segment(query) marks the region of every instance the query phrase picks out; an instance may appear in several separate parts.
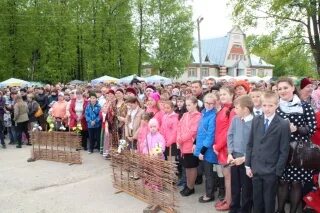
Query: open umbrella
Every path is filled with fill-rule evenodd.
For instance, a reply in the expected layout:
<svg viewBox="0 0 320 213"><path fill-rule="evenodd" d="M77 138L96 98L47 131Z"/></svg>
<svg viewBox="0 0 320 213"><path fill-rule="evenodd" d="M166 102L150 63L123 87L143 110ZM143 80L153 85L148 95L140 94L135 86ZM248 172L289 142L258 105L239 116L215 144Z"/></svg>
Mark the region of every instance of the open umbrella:
<svg viewBox="0 0 320 213"><path fill-rule="evenodd" d="M91 81L92 84L107 83L114 83L118 81L118 79L110 76L105 75L105 76L100 77Z"/></svg>
<svg viewBox="0 0 320 213"><path fill-rule="evenodd" d="M70 85L74 85L83 84L86 82L79 80L73 80L69 82Z"/></svg>
<svg viewBox="0 0 320 213"><path fill-rule="evenodd" d="M11 86L9 87L17 86L22 87L30 85L30 82L19 79L13 78L11 78L2 82L0 82L0 87L4 87Z"/></svg>
<svg viewBox="0 0 320 213"><path fill-rule="evenodd" d="M118 79L117 83L120 84L130 84L134 78L135 79L136 79L140 81L145 81L145 79L136 75L131 75L129 76L128 76Z"/></svg>
<svg viewBox="0 0 320 213"><path fill-rule="evenodd" d="M146 82L152 84L150 83L165 84L171 84L172 82L173 81L169 78L168 78L161 76L157 75L153 75L153 76L146 77Z"/></svg>

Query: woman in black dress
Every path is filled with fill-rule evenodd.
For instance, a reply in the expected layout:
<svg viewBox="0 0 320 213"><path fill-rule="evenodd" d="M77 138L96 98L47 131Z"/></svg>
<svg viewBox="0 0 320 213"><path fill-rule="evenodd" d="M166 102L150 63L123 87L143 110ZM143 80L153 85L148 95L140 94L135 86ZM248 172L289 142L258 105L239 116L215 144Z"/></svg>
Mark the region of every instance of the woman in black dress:
<svg viewBox="0 0 320 213"><path fill-rule="evenodd" d="M307 142L312 134L315 132L316 126L315 114L310 104L305 102L301 101L297 94L295 94L295 88L293 82L290 78L280 78L277 83L277 88L280 99L279 106L277 110L277 114L281 117L289 120L290 124L291 135L290 142L296 141L300 141ZM290 187L290 213L295 213L298 211L298 207L302 199L302 190L303 184L307 183L312 181L312 170L304 168L298 168L289 164L288 164L281 178L280 177L278 196L278 213L285 213L284 208L289 191L289 185Z"/></svg>

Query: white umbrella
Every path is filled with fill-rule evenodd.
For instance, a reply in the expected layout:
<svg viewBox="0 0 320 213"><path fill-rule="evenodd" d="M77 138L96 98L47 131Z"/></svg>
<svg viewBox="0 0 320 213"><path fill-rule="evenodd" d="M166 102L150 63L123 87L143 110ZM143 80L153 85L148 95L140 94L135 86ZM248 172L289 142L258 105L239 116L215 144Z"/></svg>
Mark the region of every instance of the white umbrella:
<svg viewBox="0 0 320 213"><path fill-rule="evenodd" d="M233 76L225 75L226 76L221 76L217 78L220 80L224 79L228 81L231 79L235 79L234 78Z"/></svg>
<svg viewBox="0 0 320 213"><path fill-rule="evenodd" d="M171 84L172 82L173 81L169 78L168 78L161 76L157 75L153 75L153 76L146 77L146 82L152 84L150 83L163 84Z"/></svg>
<svg viewBox="0 0 320 213"><path fill-rule="evenodd" d="M242 76L236 76L235 79L238 80L249 80L249 77L244 75L240 75Z"/></svg>
<svg viewBox="0 0 320 213"><path fill-rule="evenodd" d="M251 76L250 78L249 76L249 81L254 82L258 82L262 80L263 80L263 79L257 76Z"/></svg>
<svg viewBox="0 0 320 213"><path fill-rule="evenodd" d="M262 78L263 81L268 82L271 80L272 76L266 76Z"/></svg>
<svg viewBox="0 0 320 213"><path fill-rule="evenodd" d="M141 77L135 75L131 75L129 76L128 76L118 79L117 83L120 84L128 84L134 79L138 79L140 81L145 81L145 79Z"/></svg>
<svg viewBox="0 0 320 213"><path fill-rule="evenodd" d="M19 79L14 78L10 78L10 79L4 81L0 83L0 87L4 87L11 86L9 87L17 86L22 87L30 85L30 82Z"/></svg>
<svg viewBox="0 0 320 213"><path fill-rule="evenodd" d="M100 77L96 79L94 79L90 82L93 84L106 83L113 83L118 81L118 79L110 76L105 75L105 76Z"/></svg>

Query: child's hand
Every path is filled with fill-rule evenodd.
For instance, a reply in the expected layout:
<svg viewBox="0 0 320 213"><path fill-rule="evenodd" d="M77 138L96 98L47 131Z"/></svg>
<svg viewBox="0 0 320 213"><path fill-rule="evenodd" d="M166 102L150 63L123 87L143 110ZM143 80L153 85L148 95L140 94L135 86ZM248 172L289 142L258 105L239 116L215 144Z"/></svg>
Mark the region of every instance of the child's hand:
<svg viewBox="0 0 320 213"><path fill-rule="evenodd" d="M290 123L290 131L292 132L296 132L297 131L297 127L292 123Z"/></svg>
<svg viewBox="0 0 320 213"><path fill-rule="evenodd" d="M229 154L227 159L227 163L230 164L231 164L234 160L233 156L230 154Z"/></svg>
<svg viewBox="0 0 320 213"><path fill-rule="evenodd" d="M253 174L251 168L247 167L246 168L246 173L249 178L252 178L253 176Z"/></svg>
<svg viewBox="0 0 320 213"><path fill-rule="evenodd" d="M241 158L237 158L232 161L232 163L233 163L238 166L244 163L245 162L245 158L243 157L239 157Z"/></svg>
<svg viewBox="0 0 320 213"><path fill-rule="evenodd" d="M197 145L193 145L192 149L192 153L194 153L196 146Z"/></svg>
<svg viewBox="0 0 320 213"><path fill-rule="evenodd" d="M220 152L216 151L215 146L213 146L213 150L216 155L219 155L217 154Z"/></svg>
<svg viewBox="0 0 320 213"><path fill-rule="evenodd" d="M204 159L204 154L203 156L200 152L199 156L199 160L203 161Z"/></svg>

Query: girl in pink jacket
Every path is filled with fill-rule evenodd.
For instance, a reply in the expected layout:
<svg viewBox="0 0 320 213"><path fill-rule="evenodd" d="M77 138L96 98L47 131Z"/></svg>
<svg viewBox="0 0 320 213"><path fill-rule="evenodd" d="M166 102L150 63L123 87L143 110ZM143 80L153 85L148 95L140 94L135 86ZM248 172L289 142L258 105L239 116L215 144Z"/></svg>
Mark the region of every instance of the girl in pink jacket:
<svg viewBox="0 0 320 213"><path fill-rule="evenodd" d="M176 157L178 153L177 144L176 146L177 133L177 129L179 121L178 117L179 117L177 113L174 112L174 106L172 102L170 101L164 101L163 104L163 109L165 113L162 118L160 130L160 133L164 136L166 143L166 148L165 155L167 160L175 160L175 155Z"/></svg>
<svg viewBox="0 0 320 213"><path fill-rule="evenodd" d="M141 122L139 128L136 133L133 137L133 138L137 140L137 149L138 153L142 154L143 152L144 147L144 143L146 139L147 135L149 132L149 122L153 116L153 114L152 112L148 113L146 112L142 115Z"/></svg>
<svg viewBox="0 0 320 213"><path fill-rule="evenodd" d="M163 153L165 149L165 145L166 143L164 138L160 133L158 130L159 129L159 125L157 120L153 118L149 122L149 132L146 137L144 141L144 145L143 148L142 153L146 155L153 156L161 158L163 158Z"/></svg>
<svg viewBox="0 0 320 213"><path fill-rule="evenodd" d="M147 101L147 105L146 112L152 112L154 116L153 117L158 120L159 126L160 128L161 124L162 118L164 114L160 106L160 94L158 92L154 92L150 94L149 95Z"/></svg>
<svg viewBox="0 0 320 213"><path fill-rule="evenodd" d="M194 193L194 187L195 181L197 177L197 168L199 163L197 157L193 155L193 146L196 136L199 122L201 118L201 113L197 110L197 106L198 100L194 97L190 97L186 99L186 107L188 112L184 113L178 125L177 132L177 143L180 147L182 158L182 162L183 166L186 170L186 176L187 184L183 190L179 193L183 196L188 196Z"/></svg>

